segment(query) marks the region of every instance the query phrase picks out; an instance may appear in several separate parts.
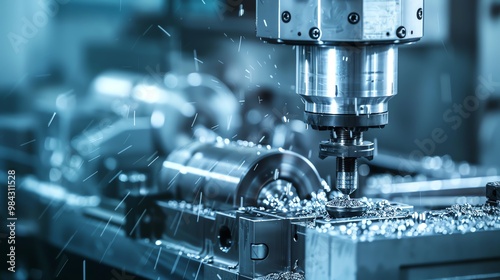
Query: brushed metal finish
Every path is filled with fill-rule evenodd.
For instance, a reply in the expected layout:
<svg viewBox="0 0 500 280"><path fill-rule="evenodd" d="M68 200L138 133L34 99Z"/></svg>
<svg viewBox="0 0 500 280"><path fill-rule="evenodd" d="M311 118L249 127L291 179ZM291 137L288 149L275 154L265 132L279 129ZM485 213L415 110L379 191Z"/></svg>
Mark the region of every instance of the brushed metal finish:
<svg viewBox="0 0 500 280"><path fill-rule="evenodd" d="M297 78L297 92L305 99L305 111L320 114L340 114L367 115L387 112L389 99L397 94L397 60L398 52L395 45L372 45L368 46L341 46L329 47L307 46L297 46Z"/></svg>

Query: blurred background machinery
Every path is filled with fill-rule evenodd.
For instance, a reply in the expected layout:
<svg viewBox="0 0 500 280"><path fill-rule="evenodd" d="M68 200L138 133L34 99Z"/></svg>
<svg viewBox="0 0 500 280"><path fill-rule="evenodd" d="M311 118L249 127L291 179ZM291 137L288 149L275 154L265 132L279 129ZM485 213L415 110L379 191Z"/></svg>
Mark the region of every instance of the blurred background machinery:
<svg viewBox="0 0 500 280"><path fill-rule="evenodd" d="M326 137L312 118L304 124L304 105L296 92L308 91L296 87L295 57L312 53L315 48L269 44L255 36L258 6L255 1L231 0L152 0L140 1L26 0L1 4L0 21L2 73L0 87L0 171L15 170L18 180L17 274L0 271L1 279L50 279L54 278L123 279L249 279L263 276L316 279L320 275L336 279L340 274L359 279L374 277L416 279L456 276L498 278L498 197L496 181L500 181L500 146L497 141L500 112L500 57L497 50L500 26L500 1L423 0L424 36L418 44L398 47L397 97L390 99L391 112L387 128L364 131L364 138L373 140L373 161L358 159L359 189L354 195L368 207L362 217L330 218L325 211L326 201L337 198L334 158L319 159L319 144ZM398 261L372 262L380 252L392 251ZM429 259L426 244L438 244L446 249ZM7 231L4 227L0 233L3 254ZM257 31L273 24L257 20ZM331 244L346 250L322 250ZM310 37L309 30L295 36ZM0 209L1 219L5 220L5 209ZM456 243L469 244L457 250ZM489 204L485 205L485 185Z"/></svg>

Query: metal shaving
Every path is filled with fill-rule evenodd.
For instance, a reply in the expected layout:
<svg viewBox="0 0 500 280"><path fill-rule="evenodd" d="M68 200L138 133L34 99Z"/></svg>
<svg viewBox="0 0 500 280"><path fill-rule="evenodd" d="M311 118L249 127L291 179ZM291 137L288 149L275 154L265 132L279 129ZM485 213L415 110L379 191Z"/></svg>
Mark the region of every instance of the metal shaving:
<svg viewBox="0 0 500 280"><path fill-rule="evenodd" d="M284 272L280 273L272 273L262 277L256 279L261 280L304 280L305 278L303 274L296 272Z"/></svg>
<svg viewBox="0 0 500 280"><path fill-rule="evenodd" d="M347 208L362 207L367 205L367 204L361 200L357 199L350 199L349 196L344 196L342 197L337 197L331 200L326 203L326 206L337 207L343 207Z"/></svg>
<svg viewBox="0 0 500 280"><path fill-rule="evenodd" d="M363 241L370 241L376 238L398 238L414 236L420 236L436 234L443 234L464 233L496 229L500 229L500 208L488 205L478 206L472 206L468 204L456 205L441 211L432 211L420 213L415 212L407 218L395 219L388 219L380 221L372 221L367 219L354 223L355 222L339 225L327 224L317 228L318 231L327 233L338 236L347 236L353 239Z"/></svg>
<svg viewBox="0 0 500 280"><path fill-rule="evenodd" d="M351 208L363 206L368 207L362 217L367 218L376 218L399 217L409 215L409 211L396 207L391 206L387 200L383 200L374 202L368 198L352 199L344 196L336 197L329 201L325 191L319 191L311 194L311 200L300 199L296 196L292 198L285 196L268 196L263 202L266 206L266 208L279 212L286 213L292 213L299 217L312 215L318 217L322 217L326 219L331 219L324 206L343 207L347 207Z"/></svg>
<svg viewBox="0 0 500 280"><path fill-rule="evenodd" d="M410 214L411 213L407 210L402 209L399 207L395 207L391 205L390 204L387 200L382 200L375 203L370 203L368 208L362 216L364 218L378 218L397 217L406 216Z"/></svg>
<svg viewBox="0 0 500 280"><path fill-rule="evenodd" d="M287 213L292 213L298 217L303 216L308 216L312 215L319 216L324 216L328 214L325 209L325 205L327 201L327 194L323 191L320 191L311 193L311 200L303 199L298 198L300 197L295 196L291 198L287 196L270 196L266 198L263 202L267 209L271 209L278 212Z"/></svg>

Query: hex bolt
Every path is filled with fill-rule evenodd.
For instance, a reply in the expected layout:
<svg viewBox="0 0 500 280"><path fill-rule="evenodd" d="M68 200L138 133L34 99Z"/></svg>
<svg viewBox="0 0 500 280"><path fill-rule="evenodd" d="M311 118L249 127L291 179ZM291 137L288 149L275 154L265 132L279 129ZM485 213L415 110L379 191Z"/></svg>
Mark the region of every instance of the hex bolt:
<svg viewBox="0 0 500 280"><path fill-rule="evenodd" d="M420 7L417 11L417 19L421 20L423 17L423 9L421 8Z"/></svg>
<svg viewBox="0 0 500 280"><path fill-rule="evenodd" d="M400 38L405 38L406 36L406 28L404 26L400 26L396 31L396 35Z"/></svg>
<svg viewBox="0 0 500 280"><path fill-rule="evenodd" d="M310 29L309 34L312 39L318 39L320 37L321 33L320 29L316 27L314 27Z"/></svg>
<svg viewBox="0 0 500 280"><path fill-rule="evenodd" d="M291 18L291 16L290 12L286 11L285 10L282 14L282 18L281 16L283 22L286 23L290 22Z"/></svg>
<svg viewBox="0 0 500 280"><path fill-rule="evenodd" d="M359 14L353 12L348 15L348 19L349 23L353 24L357 24L359 22L360 18Z"/></svg>

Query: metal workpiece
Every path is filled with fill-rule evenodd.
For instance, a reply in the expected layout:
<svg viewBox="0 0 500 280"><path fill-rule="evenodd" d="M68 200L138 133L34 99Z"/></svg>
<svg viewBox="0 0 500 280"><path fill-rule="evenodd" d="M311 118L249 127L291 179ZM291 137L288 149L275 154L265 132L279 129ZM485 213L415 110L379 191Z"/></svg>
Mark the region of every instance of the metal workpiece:
<svg viewBox="0 0 500 280"><path fill-rule="evenodd" d="M239 257L240 273L246 276L265 275L272 272L281 271L285 268L291 269L292 267L289 245L293 245L292 237L289 231L290 222L279 218L264 217L241 217L239 221L240 237L239 235L240 251ZM264 248L263 252L258 248Z"/></svg>
<svg viewBox="0 0 500 280"><path fill-rule="evenodd" d="M325 204L326 211L327 211L330 217L335 218L344 218L351 217L362 216L368 207L367 203L366 203L359 199L351 199L347 196L350 194L347 194L343 197L338 197L333 199Z"/></svg>
<svg viewBox="0 0 500 280"><path fill-rule="evenodd" d="M500 244L497 237L500 232L500 208L487 206L456 205L445 210L439 211L416 213L408 218L373 220L362 219L356 222L338 223L325 223L317 227L306 229L306 268L305 275L307 279L420 279L478 275L492 279L500 276ZM392 257L373 258L373 256L387 253ZM317 258L320 253L323 257ZM435 250L429 248L440 248Z"/></svg>
<svg viewBox="0 0 500 280"><path fill-rule="evenodd" d="M160 169L160 178L156 192L168 194L171 198L196 203L200 202L216 209L225 208L236 208L244 206L266 206L264 201L270 197L279 196L306 198L311 198L311 194L323 188L323 181L310 161L298 154L281 149L273 149L243 141L236 142L221 139L212 143L195 142L171 153Z"/></svg>
<svg viewBox="0 0 500 280"><path fill-rule="evenodd" d="M257 36L269 42L292 44L336 44L344 42L360 42L401 43L410 42L420 39L423 35L423 0L389 0L383 1L371 0L258 0L257 5L256 20Z"/></svg>
<svg viewBox="0 0 500 280"><path fill-rule="evenodd" d="M230 276L239 279L254 279L258 277L265 277L277 274L303 275L304 263L304 239L300 242L294 231L294 223L306 222L315 219L314 215L300 217L279 212L269 209L250 207L227 211L215 211L202 205L175 201L163 201L146 197L127 199L127 210L128 214L126 231L134 233L131 237L143 240L155 241L156 244L166 244L165 252L175 255L190 255L196 257L192 259L198 263L200 279L213 279L208 278L212 270L225 278ZM176 264L170 263L173 272ZM149 215L157 219L144 218ZM141 204L137 203L137 199L141 199Z"/></svg>
<svg viewBox="0 0 500 280"><path fill-rule="evenodd" d="M336 197L324 204L325 209L328 214L328 218L324 220L331 221L327 219L343 219L343 221L356 222L365 219L384 219L389 218L389 219L410 217L413 210L413 206L406 204L394 202L390 202L382 199L367 199L366 197L360 198L352 199L347 195Z"/></svg>
<svg viewBox="0 0 500 280"><path fill-rule="evenodd" d="M387 45L370 45L362 46L347 45L326 47L318 46L296 46L297 60L296 83L297 93L305 100L305 112L309 114L315 114L332 115L331 123L323 123L310 122L314 119L308 120L310 125L321 127L350 127L333 118L339 114L341 119L345 115L370 117L370 115L385 114L388 110L388 102L390 98L397 94L398 49L394 44ZM371 119L370 128L387 124L385 118Z"/></svg>
<svg viewBox="0 0 500 280"><path fill-rule="evenodd" d="M321 217L314 214L300 216L286 212L282 212L269 209L264 210L254 209L246 209L246 214L239 217L239 244L240 248L239 263L239 271L242 276L254 277L258 275L263 277L258 279L296 279L294 278L275 278L278 277L302 277L297 279L303 279L304 266L305 264L304 254L305 238L298 235L297 229L296 225L313 221Z"/></svg>

